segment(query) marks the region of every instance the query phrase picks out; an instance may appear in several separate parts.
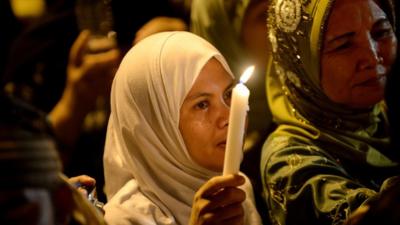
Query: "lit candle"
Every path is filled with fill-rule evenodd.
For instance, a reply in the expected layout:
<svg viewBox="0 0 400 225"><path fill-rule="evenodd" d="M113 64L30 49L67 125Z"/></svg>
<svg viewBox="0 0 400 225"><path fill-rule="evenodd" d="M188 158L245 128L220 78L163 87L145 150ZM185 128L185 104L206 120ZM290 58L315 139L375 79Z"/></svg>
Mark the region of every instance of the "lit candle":
<svg viewBox="0 0 400 225"><path fill-rule="evenodd" d="M243 84L250 78L254 70L254 66L250 66L245 70L240 79L240 83L235 86L232 91L231 103L230 108L229 123L224 161L223 175L230 174L236 174L239 172L240 164L242 160L243 156L243 144L245 128L245 125L247 114L248 109L249 111L248 100L250 93L249 89Z"/></svg>

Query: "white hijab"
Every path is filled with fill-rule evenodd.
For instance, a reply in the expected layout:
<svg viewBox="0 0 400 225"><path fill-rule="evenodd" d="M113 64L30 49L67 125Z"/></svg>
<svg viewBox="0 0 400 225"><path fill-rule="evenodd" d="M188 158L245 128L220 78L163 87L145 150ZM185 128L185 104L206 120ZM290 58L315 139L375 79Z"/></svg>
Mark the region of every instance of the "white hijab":
<svg viewBox="0 0 400 225"><path fill-rule="evenodd" d="M105 207L105 219L110 225L117 224L188 224L192 202L195 192L210 178L218 174L200 166L191 159L179 130L179 123L180 109L185 97L191 88L204 65L214 56L231 75L230 69L221 54L210 44L196 35L186 32L163 32L151 36L141 41L130 50L124 58L118 70L112 86L111 97L111 113L108 126L104 157L106 192L109 201Z"/></svg>

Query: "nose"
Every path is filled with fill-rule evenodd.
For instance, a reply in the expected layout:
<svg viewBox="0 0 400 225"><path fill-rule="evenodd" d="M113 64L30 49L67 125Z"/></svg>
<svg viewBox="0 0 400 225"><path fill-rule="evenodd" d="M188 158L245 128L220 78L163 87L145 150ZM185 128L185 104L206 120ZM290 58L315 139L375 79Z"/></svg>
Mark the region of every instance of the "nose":
<svg viewBox="0 0 400 225"><path fill-rule="evenodd" d="M373 69L378 65L383 63L383 59L379 54L379 48L378 43L370 34L366 34L364 38L363 44L359 47L362 48L362 51L359 51L360 53L359 69L361 70L368 69L372 68Z"/></svg>
<svg viewBox="0 0 400 225"><path fill-rule="evenodd" d="M218 117L217 122L217 126L222 129L227 127L229 123L229 118L230 106L228 105L223 101L219 104Z"/></svg>

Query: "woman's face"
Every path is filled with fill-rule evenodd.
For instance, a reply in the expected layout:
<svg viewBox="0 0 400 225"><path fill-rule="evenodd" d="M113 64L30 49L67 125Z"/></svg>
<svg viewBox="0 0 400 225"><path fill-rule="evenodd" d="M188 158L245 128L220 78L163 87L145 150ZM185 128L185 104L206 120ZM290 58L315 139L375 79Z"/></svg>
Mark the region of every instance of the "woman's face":
<svg viewBox="0 0 400 225"><path fill-rule="evenodd" d="M203 68L185 99L180 110L180 115L179 128L187 148L193 160L201 166L210 170L217 171L221 171L223 167L224 155L227 135L229 114L229 106L231 94L231 90L233 85L233 79L218 61L213 57Z"/></svg>
<svg viewBox="0 0 400 225"><path fill-rule="evenodd" d="M327 28L323 43L322 58L322 68L321 85L324 92L332 101L355 108L366 108L372 106L383 99L386 78L396 57L397 41L391 25L384 11L372 0L337 0L334 4L331 15L329 17Z"/></svg>

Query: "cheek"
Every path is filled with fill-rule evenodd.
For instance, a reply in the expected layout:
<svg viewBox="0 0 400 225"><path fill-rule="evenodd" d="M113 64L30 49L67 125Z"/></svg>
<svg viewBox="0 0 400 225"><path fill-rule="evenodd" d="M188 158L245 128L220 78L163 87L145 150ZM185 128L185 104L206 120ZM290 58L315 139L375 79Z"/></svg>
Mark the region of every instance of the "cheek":
<svg viewBox="0 0 400 225"><path fill-rule="evenodd" d="M198 138L205 135L206 134L208 129L207 128L209 127L207 122L205 121L191 121L193 122L188 125L188 132L190 135L190 136L194 138L194 137Z"/></svg>
<svg viewBox="0 0 400 225"><path fill-rule="evenodd" d="M204 140L208 140L207 136L210 132L210 125L209 121L208 121L203 118L201 118L189 116L183 120L181 120L180 127L180 131L187 147L188 148L190 149L194 146L201 146L206 144Z"/></svg>
<svg viewBox="0 0 400 225"><path fill-rule="evenodd" d="M341 58L336 57L334 58L326 59L322 61L321 80L321 86L324 93L332 100L339 98L351 89L352 79L354 78L350 75L354 74L354 67L351 65L354 64L351 59L351 57Z"/></svg>

